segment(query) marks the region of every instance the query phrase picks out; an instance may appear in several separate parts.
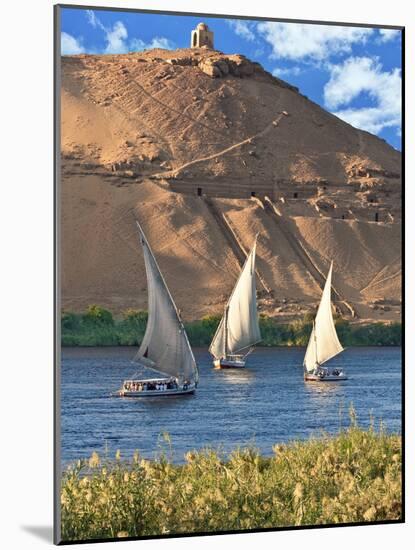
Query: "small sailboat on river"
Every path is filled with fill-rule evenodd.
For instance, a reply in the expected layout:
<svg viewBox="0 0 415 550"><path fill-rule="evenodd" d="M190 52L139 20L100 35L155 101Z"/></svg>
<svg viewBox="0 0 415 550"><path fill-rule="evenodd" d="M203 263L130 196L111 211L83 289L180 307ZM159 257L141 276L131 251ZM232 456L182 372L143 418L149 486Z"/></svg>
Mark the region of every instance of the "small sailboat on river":
<svg viewBox="0 0 415 550"><path fill-rule="evenodd" d="M149 370L155 374L141 378L134 376L130 379L124 381L117 395L123 397L159 397L179 395L194 393L197 386L199 375L196 363L182 320L171 295L149 244L138 222L137 223L140 240L142 245L148 285L148 320L145 333L139 349L134 359L140 366L142 370Z"/></svg>
<svg viewBox="0 0 415 550"><path fill-rule="evenodd" d="M213 363L216 368L244 368L247 356L253 351L254 347L261 339L258 317L256 297L256 287L255 266L256 240L246 260L234 289L225 307L224 313L209 349L214 359Z"/></svg>
<svg viewBox="0 0 415 550"><path fill-rule="evenodd" d="M336 331L331 308L331 286L333 263L332 261L327 277L322 296L314 322L303 363L304 369L304 379L307 381L324 382L341 381L348 380L342 369L335 368L333 369L323 365L344 350L338 338Z"/></svg>

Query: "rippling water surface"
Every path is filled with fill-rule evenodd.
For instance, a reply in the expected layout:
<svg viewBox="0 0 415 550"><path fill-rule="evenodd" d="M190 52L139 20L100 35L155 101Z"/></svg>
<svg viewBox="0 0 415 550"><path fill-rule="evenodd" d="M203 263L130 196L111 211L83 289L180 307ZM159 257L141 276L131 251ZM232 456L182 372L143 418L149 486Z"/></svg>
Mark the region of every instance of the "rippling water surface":
<svg viewBox="0 0 415 550"><path fill-rule="evenodd" d="M196 349L195 354L200 370L200 383L195 395L179 397L139 399L115 398L108 395L120 387L123 380L132 376L136 368L131 362L135 350L131 348L64 348L62 358L61 397L62 459L63 463L90 456L93 450L113 456L118 448L124 457L130 457L136 449L146 458L155 458L164 444L159 434L168 432L171 438L175 461L182 462L185 451L210 446L221 447L226 453L239 445L255 445L265 455L272 455L272 444L297 439L305 439L322 431L334 433L348 424L348 409L353 403L360 426L368 426L371 414L377 427L382 420L388 430L401 432L401 348L349 348L329 364L345 368L350 380L340 383L313 384L303 382L302 361L305 350L298 348L259 348L250 356L245 370L214 370L207 349Z"/></svg>

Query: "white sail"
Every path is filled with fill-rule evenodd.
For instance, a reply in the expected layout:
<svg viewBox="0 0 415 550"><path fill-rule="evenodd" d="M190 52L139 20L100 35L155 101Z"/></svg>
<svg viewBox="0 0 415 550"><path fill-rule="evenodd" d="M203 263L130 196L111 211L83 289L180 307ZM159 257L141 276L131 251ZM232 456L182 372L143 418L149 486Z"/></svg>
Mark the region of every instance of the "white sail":
<svg viewBox="0 0 415 550"><path fill-rule="evenodd" d="M327 278L318 310L315 319L312 332L309 340L304 360L304 366L307 371L311 372L319 365L321 365L338 354L344 349L339 340L336 331L331 308L331 285L333 262L332 262L328 273Z"/></svg>
<svg viewBox="0 0 415 550"><path fill-rule="evenodd" d="M229 300L225 308L225 313L220 323L209 349L210 353L217 359L224 357L228 354L235 354L246 348L252 346L260 341L261 337L258 319L256 297L255 260L256 248L256 239L254 245L248 256Z"/></svg>
<svg viewBox="0 0 415 550"><path fill-rule="evenodd" d="M145 334L135 360L160 372L191 382L198 380L198 369L182 321L147 240L140 226L137 221L144 257L148 286L148 320Z"/></svg>

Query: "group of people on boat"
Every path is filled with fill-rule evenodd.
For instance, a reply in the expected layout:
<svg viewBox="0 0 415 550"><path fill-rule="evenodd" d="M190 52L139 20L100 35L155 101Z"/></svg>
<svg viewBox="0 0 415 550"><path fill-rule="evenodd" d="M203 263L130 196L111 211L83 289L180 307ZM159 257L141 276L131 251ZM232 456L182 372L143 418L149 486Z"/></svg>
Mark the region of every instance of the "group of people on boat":
<svg viewBox="0 0 415 550"><path fill-rule="evenodd" d="M136 392L159 391L182 391L182 390L186 391L192 387L192 382L186 379L180 384L178 379L174 377L162 380L145 380L141 381L137 380L129 380L124 382L122 389L120 392L121 397L126 392ZM196 387L198 383L194 383L193 386Z"/></svg>
<svg viewBox="0 0 415 550"><path fill-rule="evenodd" d="M315 373L320 379L324 379L327 376L343 376L343 371L340 369L334 368L336 369L330 370L326 368L317 368L315 372Z"/></svg>
<svg viewBox="0 0 415 550"><path fill-rule="evenodd" d="M155 391L177 390L179 387L177 379L173 378L169 380L153 381L128 381L124 383L123 390L133 392L150 391Z"/></svg>

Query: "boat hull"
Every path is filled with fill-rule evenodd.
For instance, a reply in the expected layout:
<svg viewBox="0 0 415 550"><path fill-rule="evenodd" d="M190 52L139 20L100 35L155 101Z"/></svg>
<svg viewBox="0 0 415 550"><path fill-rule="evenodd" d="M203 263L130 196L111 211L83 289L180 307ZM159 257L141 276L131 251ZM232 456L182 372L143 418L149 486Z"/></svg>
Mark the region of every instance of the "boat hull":
<svg viewBox="0 0 415 550"><path fill-rule="evenodd" d="M326 382L340 382L345 381L349 378L344 374L340 375L327 374L324 376L320 376L316 374L309 373L305 373L304 376L304 380L308 382L319 382L317 383Z"/></svg>
<svg viewBox="0 0 415 550"><path fill-rule="evenodd" d="M245 361L241 360L218 359L217 360L216 358L213 362L215 369L238 369L245 368Z"/></svg>
<svg viewBox="0 0 415 550"><path fill-rule="evenodd" d="M168 390L149 390L139 391L121 390L115 395L119 397L138 398L143 398L166 397L173 397L175 396L193 394L195 391L196 387L191 387L185 390L184 389Z"/></svg>

